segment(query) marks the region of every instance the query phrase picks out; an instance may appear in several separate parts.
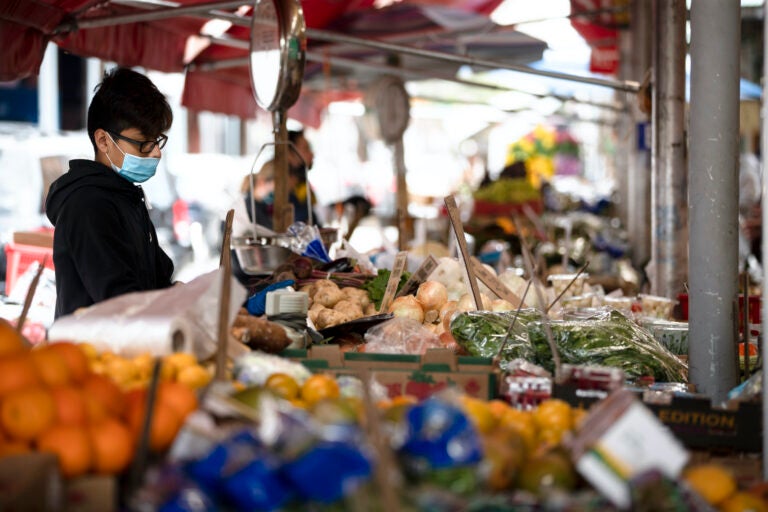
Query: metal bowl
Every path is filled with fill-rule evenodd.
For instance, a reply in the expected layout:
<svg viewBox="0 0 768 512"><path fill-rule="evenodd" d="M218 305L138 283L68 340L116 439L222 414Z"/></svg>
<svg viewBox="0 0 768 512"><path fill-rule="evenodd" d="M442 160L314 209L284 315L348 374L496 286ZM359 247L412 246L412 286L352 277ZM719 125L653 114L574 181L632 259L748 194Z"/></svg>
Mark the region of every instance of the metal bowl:
<svg viewBox="0 0 768 512"><path fill-rule="evenodd" d="M235 253L242 270L247 274L252 275L259 275L270 274L289 259L293 253L289 248L276 245L269 243L267 239L240 238L232 238L231 248L236 252Z"/></svg>

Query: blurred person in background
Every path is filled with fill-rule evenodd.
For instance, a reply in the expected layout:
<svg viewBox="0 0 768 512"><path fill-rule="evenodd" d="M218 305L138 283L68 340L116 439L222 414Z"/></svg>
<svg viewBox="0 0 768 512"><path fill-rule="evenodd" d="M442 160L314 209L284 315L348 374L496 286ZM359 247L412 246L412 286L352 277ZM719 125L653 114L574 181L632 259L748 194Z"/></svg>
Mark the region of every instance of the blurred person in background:
<svg viewBox="0 0 768 512"><path fill-rule="evenodd" d="M106 74L97 89L88 110L87 131L94 150L94 160L77 159L69 161L69 171L51 184L46 203L46 214L55 227L53 249L57 294L55 318L69 314L80 308L129 292L160 289L172 285L173 262L159 246L155 228L149 216L145 196L140 184L154 176L173 120L172 110L164 96L146 76L126 68L117 68Z"/></svg>
<svg viewBox="0 0 768 512"><path fill-rule="evenodd" d="M250 195L251 185L251 174L244 176L240 189L240 198L235 201L232 236L242 236L253 233L253 222L271 229L273 224L274 188L274 160L270 160L263 164L258 173L253 176L253 189ZM253 217L251 195L253 199L253 206L255 206L256 218Z"/></svg>
<svg viewBox="0 0 768 512"><path fill-rule="evenodd" d="M307 223L309 219L309 209L306 196L311 193L312 213L313 224L320 224L317 214L315 197L307 180L307 176L312 167L314 160L314 154L311 146L305 135L303 130L288 130L288 140L292 144L287 151L289 172L288 182L289 196L289 201L294 207L294 221Z"/></svg>

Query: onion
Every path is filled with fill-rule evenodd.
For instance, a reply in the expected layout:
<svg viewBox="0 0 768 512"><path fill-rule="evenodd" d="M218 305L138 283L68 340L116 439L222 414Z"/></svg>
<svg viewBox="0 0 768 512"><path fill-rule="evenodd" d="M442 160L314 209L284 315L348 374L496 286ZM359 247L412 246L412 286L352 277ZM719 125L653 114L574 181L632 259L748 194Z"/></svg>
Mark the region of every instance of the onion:
<svg viewBox="0 0 768 512"><path fill-rule="evenodd" d="M447 301L440 309L439 315L440 319L444 318L457 308L458 301Z"/></svg>
<svg viewBox="0 0 768 512"><path fill-rule="evenodd" d="M432 324L438 321L439 317L439 311L438 311L434 309L431 309L424 312L424 323L427 324Z"/></svg>
<svg viewBox="0 0 768 512"><path fill-rule="evenodd" d="M440 321L443 326L444 330L450 330L450 323L453 318L454 314L457 310L457 301L447 301L443 306L440 311Z"/></svg>
<svg viewBox="0 0 768 512"><path fill-rule="evenodd" d="M413 319L419 323L423 323L424 319L424 311L422 307L413 295L405 295L395 299L388 310L396 317L404 317Z"/></svg>
<svg viewBox="0 0 768 512"><path fill-rule="evenodd" d="M416 295L416 299L422 306L424 310L439 310L448 299L447 289L445 285L436 281L424 281L418 288Z"/></svg>
<svg viewBox="0 0 768 512"><path fill-rule="evenodd" d="M312 261L306 257L299 257L294 259L291 263L292 269L295 275L300 279L304 279L309 278L314 268Z"/></svg>
<svg viewBox="0 0 768 512"><path fill-rule="evenodd" d="M458 309L453 309L443 318L442 318L441 322L443 326L445 331L449 331L450 333L450 325L452 321L456 316L457 315L461 313Z"/></svg>
<svg viewBox="0 0 768 512"><path fill-rule="evenodd" d="M491 302L491 311L497 312L510 311L517 309L509 301L502 299L496 299Z"/></svg>
<svg viewBox="0 0 768 512"><path fill-rule="evenodd" d="M475 309L474 301L472 295L466 292L459 300L457 305L457 309L462 312L469 311L474 311ZM480 296L482 304L478 306L480 310L489 310L491 305L491 301L489 297L481 292Z"/></svg>

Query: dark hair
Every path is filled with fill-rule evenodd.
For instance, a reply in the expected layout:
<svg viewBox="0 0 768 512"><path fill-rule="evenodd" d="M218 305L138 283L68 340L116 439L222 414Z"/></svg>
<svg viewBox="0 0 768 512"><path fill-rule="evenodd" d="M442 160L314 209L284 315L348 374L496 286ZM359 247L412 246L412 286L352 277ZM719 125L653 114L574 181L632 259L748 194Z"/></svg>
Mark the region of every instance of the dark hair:
<svg viewBox="0 0 768 512"><path fill-rule="evenodd" d="M128 128L137 128L147 137L156 137L168 130L173 122L173 113L165 97L147 77L130 69L118 67L104 75L102 82L96 87L94 96L88 109L87 132L95 151L96 147L94 133L98 128L119 133Z"/></svg>
<svg viewBox="0 0 768 512"><path fill-rule="evenodd" d="M299 139L303 137L304 137L304 131L303 129L301 130L291 130L287 131L287 137L290 142L294 144L296 144Z"/></svg>

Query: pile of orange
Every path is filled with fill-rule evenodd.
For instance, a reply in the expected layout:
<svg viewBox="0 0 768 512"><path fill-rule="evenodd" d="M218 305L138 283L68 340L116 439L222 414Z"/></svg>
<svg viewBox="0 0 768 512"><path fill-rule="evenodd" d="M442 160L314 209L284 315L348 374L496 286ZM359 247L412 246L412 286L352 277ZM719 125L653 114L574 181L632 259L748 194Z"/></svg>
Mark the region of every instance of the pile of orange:
<svg viewBox="0 0 768 512"><path fill-rule="evenodd" d="M153 355L147 352L129 357L123 356L110 351L99 352L93 344L81 343L80 348L86 353L90 370L95 373L107 375L117 383L119 387L125 391L147 387L151 378L154 361ZM209 384L212 379L212 374L206 368L201 365L192 353L178 352L162 356L161 380L178 382L194 389L199 389Z"/></svg>
<svg viewBox="0 0 768 512"><path fill-rule="evenodd" d="M92 472L100 474L117 474L124 470L132 460L146 409L146 390L136 390L126 394L107 376L90 372L87 354L77 343L59 342L30 349L7 321L0 319L0 457L36 450L57 454L62 475L69 478ZM197 399L193 389L178 383L165 382L160 384L150 434L150 448L157 451L168 449L188 413L197 408Z"/></svg>

